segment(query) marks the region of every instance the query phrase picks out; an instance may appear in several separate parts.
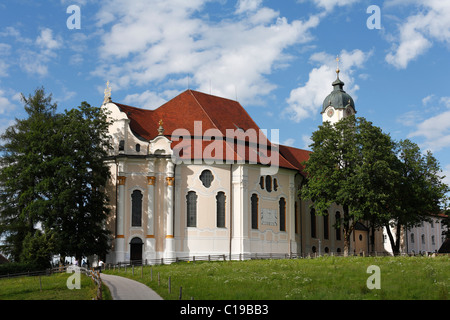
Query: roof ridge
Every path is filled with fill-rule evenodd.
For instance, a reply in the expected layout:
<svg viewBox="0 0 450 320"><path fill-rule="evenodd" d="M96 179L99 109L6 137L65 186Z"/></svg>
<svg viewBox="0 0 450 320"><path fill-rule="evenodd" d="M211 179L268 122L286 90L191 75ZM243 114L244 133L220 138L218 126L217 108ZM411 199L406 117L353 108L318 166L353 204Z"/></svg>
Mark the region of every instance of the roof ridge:
<svg viewBox="0 0 450 320"><path fill-rule="evenodd" d="M217 125L211 118L204 108L198 100L193 93L194 92L190 89L188 89L189 92L196 102L200 107L203 112L208 118L215 128L220 131L220 130Z"/></svg>

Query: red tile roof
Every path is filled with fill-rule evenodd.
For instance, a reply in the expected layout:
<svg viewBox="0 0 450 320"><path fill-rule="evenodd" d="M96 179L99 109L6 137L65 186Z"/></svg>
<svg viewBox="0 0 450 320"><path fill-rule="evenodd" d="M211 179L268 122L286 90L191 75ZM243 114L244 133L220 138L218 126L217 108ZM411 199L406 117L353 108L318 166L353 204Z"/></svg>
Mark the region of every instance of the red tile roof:
<svg viewBox="0 0 450 320"><path fill-rule="evenodd" d="M260 129L242 106L236 101L214 96L191 90L187 90L158 108L154 110L141 109L118 103L114 103L129 117L131 130L138 136L146 140L153 140L158 134L159 121L163 119L164 135L170 139L176 129L185 129L191 134L190 141L174 141L171 146L178 155L180 148L184 149L180 155L181 159L196 159L194 139L201 139L203 160L231 160L235 161L242 160L253 163L253 159L257 159L257 163L266 164L274 157L278 157L279 167L297 170L302 172L303 167L301 163L309 158L310 151L280 145L279 150L271 147L271 143L266 138L260 139L259 135ZM245 133L256 133L258 146L248 142L245 143L245 154L239 151L236 140L225 141L227 134L227 129L234 133L240 128ZM220 133L223 139L222 143L205 141L204 134L209 129L215 129L216 135ZM212 143L216 143L217 150L222 150L222 154L215 154L211 152L213 148ZM198 120L202 126L195 128L194 124ZM209 132L214 136L214 131ZM209 145L211 149L206 149Z"/></svg>

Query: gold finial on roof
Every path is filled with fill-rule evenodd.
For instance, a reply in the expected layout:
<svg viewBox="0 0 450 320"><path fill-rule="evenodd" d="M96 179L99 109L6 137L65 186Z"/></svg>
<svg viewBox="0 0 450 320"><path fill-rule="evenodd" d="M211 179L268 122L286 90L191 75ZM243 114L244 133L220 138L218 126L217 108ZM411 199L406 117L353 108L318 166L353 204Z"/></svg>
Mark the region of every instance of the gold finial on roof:
<svg viewBox="0 0 450 320"><path fill-rule="evenodd" d="M339 65L340 59L338 55L336 58L337 63L337 67L336 72L338 75L340 72Z"/></svg>
<svg viewBox="0 0 450 320"><path fill-rule="evenodd" d="M111 82L107 81L107 85L105 90L104 91L104 101L103 103L105 104L111 101L111 90L110 83Z"/></svg>
<svg viewBox="0 0 450 320"><path fill-rule="evenodd" d="M163 125L163 121L162 118L159 122L159 127L158 129L159 135L163 135L164 131Z"/></svg>

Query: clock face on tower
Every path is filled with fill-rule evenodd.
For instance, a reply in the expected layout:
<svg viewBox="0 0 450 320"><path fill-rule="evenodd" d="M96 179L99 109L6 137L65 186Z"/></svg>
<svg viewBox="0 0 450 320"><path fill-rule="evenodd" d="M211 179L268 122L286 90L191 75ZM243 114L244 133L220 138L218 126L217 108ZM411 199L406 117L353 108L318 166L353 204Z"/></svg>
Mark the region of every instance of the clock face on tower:
<svg viewBox="0 0 450 320"><path fill-rule="evenodd" d="M334 115L334 111L331 107L327 112L328 117L332 117Z"/></svg>

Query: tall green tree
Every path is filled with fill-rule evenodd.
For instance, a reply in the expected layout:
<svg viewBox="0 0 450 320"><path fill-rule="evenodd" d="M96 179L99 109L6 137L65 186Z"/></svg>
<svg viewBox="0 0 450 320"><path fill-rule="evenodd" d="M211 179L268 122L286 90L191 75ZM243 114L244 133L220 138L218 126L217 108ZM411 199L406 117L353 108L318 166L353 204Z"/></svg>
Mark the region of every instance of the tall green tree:
<svg viewBox="0 0 450 320"><path fill-rule="evenodd" d="M107 118L102 109L91 106L84 101L79 108L70 110L59 116L57 122L58 132L55 136L55 141L58 145L52 165L54 171L49 181L49 188L52 194L52 208L44 222L45 226L53 232L57 241L57 250L63 256L74 256L80 261L82 257L94 254L104 255L109 249L108 238L109 234L105 227L107 216L109 212L105 187L109 177L109 168L105 165L104 160L110 147L107 134L108 130Z"/></svg>
<svg viewBox="0 0 450 320"><path fill-rule="evenodd" d="M79 260L83 256L95 254L105 254L109 248L108 235L105 226L108 210L105 186L109 176L109 170L103 161L109 147L107 118L101 108L95 108L84 102L79 107L60 114L56 113L56 104L52 102L51 95L47 96L41 87L35 91L34 95L23 99L28 117L22 120L16 119L16 123L7 129L1 138L4 142L0 149L0 234L5 237L4 251L12 256L15 261L35 260L45 255L36 256L31 253L37 244L50 248L63 256L76 256ZM49 253L43 247L41 253Z"/></svg>
<svg viewBox="0 0 450 320"><path fill-rule="evenodd" d="M449 187L443 183L439 163L430 152L423 154L417 145L408 140L397 142L393 141L390 136L364 118L348 117L333 125L328 122L324 123L313 135L312 154L306 164L307 182L301 191L301 196L305 199L311 200L318 214L323 214L331 204L335 203L343 206L344 254L348 254L351 233L356 223L361 220L367 221L373 228L386 227L394 254L399 254L401 230L415 226L429 219L431 215L440 213L442 203ZM396 230L395 235L391 231L390 226Z"/></svg>
<svg viewBox="0 0 450 320"><path fill-rule="evenodd" d="M437 215L443 212L442 205L446 194L449 190L447 185L443 181L444 177L438 161L429 150L424 154L420 149L418 145L409 140L401 140L396 145L397 162L392 164L396 169L396 174L390 177L393 187L389 195L390 200L386 207L387 219L379 220L380 224L385 226L389 237L394 254L399 254L401 237L402 230L417 226L424 221L429 221L433 215ZM397 231L392 235L391 228Z"/></svg>
<svg viewBox="0 0 450 320"><path fill-rule="evenodd" d="M301 192L301 197L306 200L311 200L317 214L325 214L326 210L334 203L343 206L343 222L337 222L342 224L344 235L344 255L348 255L350 244L350 236L357 222L363 219L367 220L376 216L385 214L384 208L389 198L388 193L391 187L388 176L393 174L389 164L395 157L393 150L393 143L389 135L383 133L381 129L364 119L352 116L344 119L333 125L328 122L323 123L312 135L312 153L306 164L307 181Z"/></svg>
<svg viewBox="0 0 450 320"><path fill-rule="evenodd" d="M5 237L3 251L10 255L13 261L21 262L21 255L25 238L30 235L34 235L38 223L47 212L48 198L43 179L45 172L45 162L52 154L52 146L46 138L54 134L54 122L57 105L53 103L51 95L47 96L43 88L39 88L27 98L22 94L22 99L27 116L25 119L16 119L15 124L9 127L1 137L3 143L0 147L0 200L1 204L0 211L0 234Z"/></svg>

